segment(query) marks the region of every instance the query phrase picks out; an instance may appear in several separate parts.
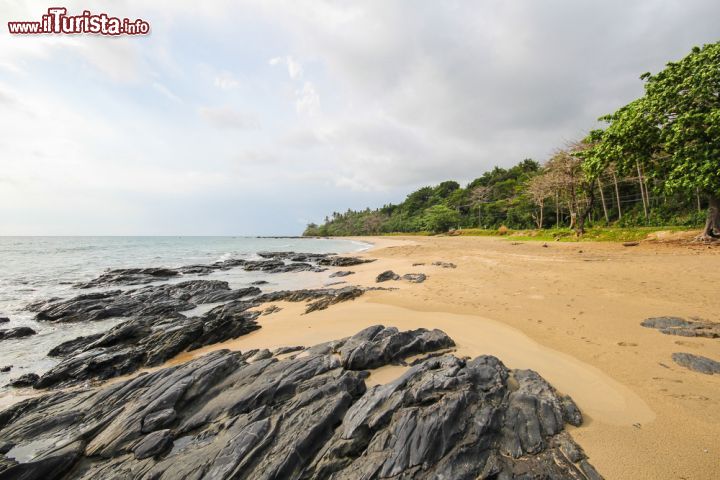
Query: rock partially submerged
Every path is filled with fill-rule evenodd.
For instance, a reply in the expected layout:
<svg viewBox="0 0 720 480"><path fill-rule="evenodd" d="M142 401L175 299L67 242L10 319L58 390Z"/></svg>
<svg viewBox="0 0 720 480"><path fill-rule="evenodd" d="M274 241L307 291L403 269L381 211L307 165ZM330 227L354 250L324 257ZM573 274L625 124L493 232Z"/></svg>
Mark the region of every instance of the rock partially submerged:
<svg viewBox="0 0 720 480"><path fill-rule="evenodd" d="M236 338L260 328L256 321L261 312L251 308L280 301L307 302L306 313L324 309L331 305L356 298L365 291L357 286L337 289L316 289L272 292L241 300L231 301L215 307L198 317L186 317L182 314L137 316L122 322L104 333L80 337L63 343L50 350L49 356L62 358L61 362L45 373L31 385L37 388L63 387L80 384L92 380L103 380L132 373L141 368L156 366L184 351L191 350ZM273 310L265 309L265 314L277 311L277 306ZM252 293L260 293L259 289L252 287Z"/></svg>
<svg viewBox="0 0 720 480"><path fill-rule="evenodd" d="M0 340L21 338L37 334L36 331L29 327L22 327L16 327L8 329L0 329Z"/></svg>
<svg viewBox="0 0 720 480"><path fill-rule="evenodd" d="M564 423L580 424L582 418L570 398L561 396L534 371L508 369L495 357L484 356L468 361L447 355L423 361L389 384L365 388L366 373L348 368L333 354L357 336L308 349L302 355L282 360L257 351L241 352L217 351L187 363L100 388L61 392L29 399L0 412L0 435L3 445L0 456L0 478L154 478L323 479L392 478L405 479L544 478L600 479L581 449L564 430ZM405 347L427 333L423 332L397 337ZM395 357L381 350L381 358Z"/></svg>
<svg viewBox="0 0 720 480"><path fill-rule="evenodd" d="M701 356L688 353L673 353L672 356L673 361L677 364L684 367L697 372L710 375L715 374L720 374L720 362Z"/></svg>
<svg viewBox="0 0 720 480"><path fill-rule="evenodd" d="M115 290L80 295L68 300L51 300L47 302L28 305L28 309L36 312L36 320L55 322L95 321L113 317L172 316L194 308L199 304L231 300L259 294L261 290L255 286L236 290L231 290L227 282L214 280L192 280L178 283L144 287L127 291Z"/></svg>
<svg viewBox="0 0 720 480"><path fill-rule="evenodd" d="M10 381L9 385L16 388L32 387L36 383L39 378L38 374L32 373L28 373Z"/></svg>
<svg viewBox="0 0 720 480"><path fill-rule="evenodd" d="M688 320L678 317L673 317L668 316L664 317L659 317L649 318L641 322L641 326L658 329L663 334L693 337L720 338L720 324L706 321Z"/></svg>
<svg viewBox="0 0 720 480"><path fill-rule="evenodd" d="M193 274L198 275L206 275L216 271L234 268L242 268L247 271L262 271L266 273L281 273L307 271L321 272L325 270L324 266L350 266L375 261L371 259L363 259L356 257L337 256L333 254L325 254L286 252L257 252L263 260L251 260L234 258L209 264L203 264L189 265L176 268L126 268L109 270L93 280L76 284L76 288L84 289L117 285L139 285L166 280L183 275Z"/></svg>

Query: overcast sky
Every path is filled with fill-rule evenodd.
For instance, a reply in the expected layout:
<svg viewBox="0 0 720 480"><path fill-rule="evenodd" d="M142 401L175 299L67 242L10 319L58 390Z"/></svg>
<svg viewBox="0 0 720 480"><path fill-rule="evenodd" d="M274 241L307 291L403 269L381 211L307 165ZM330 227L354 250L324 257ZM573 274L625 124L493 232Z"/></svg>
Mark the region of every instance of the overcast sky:
<svg viewBox="0 0 720 480"><path fill-rule="evenodd" d="M642 94L641 72L660 70L667 61L683 57L693 46L720 40L720 3L716 0L417 1L224 1L136 0L47 2L0 0L0 234L204 235L299 234L307 222L320 221L331 212L401 201L412 189L450 179L465 183L496 165L510 166L527 157L544 161L556 147L583 136L604 115ZM153 32L148 37L12 36L7 33L7 20L35 20L57 3L78 15L83 9L149 21Z"/></svg>

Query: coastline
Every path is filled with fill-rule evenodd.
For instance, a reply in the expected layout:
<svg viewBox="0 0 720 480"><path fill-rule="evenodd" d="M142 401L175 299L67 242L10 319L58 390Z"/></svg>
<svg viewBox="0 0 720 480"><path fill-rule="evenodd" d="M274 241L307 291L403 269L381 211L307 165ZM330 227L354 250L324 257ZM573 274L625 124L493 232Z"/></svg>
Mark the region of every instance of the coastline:
<svg viewBox="0 0 720 480"><path fill-rule="evenodd" d="M667 315L713 319L718 305L714 299L712 274L720 265L720 259L715 250L706 252L678 247L647 245L628 249L620 244L599 242L542 245L482 237L352 237L373 247L358 254L378 260L351 268L356 274L343 278L351 285L393 287L392 291L372 291L355 300L303 316L300 304L282 304L280 312L260 318L261 329L237 339L178 356L170 364L179 363L225 347L240 350L313 344L353 334L361 328L378 323L403 329L421 327L442 329L458 342L457 355L494 354L510 368L529 368L537 371L563 393L571 396L586 416L583 425L569 430L605 478L649 479L712 478L720 459L716 439L720 437L720 378L716 375L701 375L673 364L671 354L680 350L720 359L720 344L717 340L672 336L639 326L644 318ZM402 281L375 284L375 275L389 269L401 275L412 272L426 273L429 279L420 285ZM387 366L371 374L368 384L385 383L401 375L403 367ZM431 266L432 261L454 262L456 269Z"/></svg>
<svg viewBox="0 0 720 480"><path fill-rule="evenodd" d="M713 478L719 457L715 440L720 436L719 396L720 377L688 371L672 362L671 353L683 351L720 359L720 343L715 339L672 336L639 325L644 318L666 315L712 319L718 305L714 298L712 273L720 264L718 252L647 243L631 249L615 243L555 243L548 245L484 237L361 237L343 238L370 245L354 255L376 260L347 267L333 267L323 273L312 273L313 288L356 286L371 287L359 298L305 314L305 302L276 301L253 308L261 311L272 305L281 309L256 318L261 328L230 340L183 352L162 364L102 382L105 386L181 364L218 350L243 351L315 345L353 335L368 326L380 324L406 330L418 328L441 329L457 342L451 352L458 357L475 357L485 354L497 356L510 369L534 369L562 394L571 396L585 416L581 426L567 429L605 478L661 479L682 478ZM387 365L371 370L367 385L385 384L399 378L409 367ZM376 283L376 275L388 269L400 274L425 273L428 280L417 284L402 280ZM341 278L328 278L337 270L350 270L355 273Z"/></svg>

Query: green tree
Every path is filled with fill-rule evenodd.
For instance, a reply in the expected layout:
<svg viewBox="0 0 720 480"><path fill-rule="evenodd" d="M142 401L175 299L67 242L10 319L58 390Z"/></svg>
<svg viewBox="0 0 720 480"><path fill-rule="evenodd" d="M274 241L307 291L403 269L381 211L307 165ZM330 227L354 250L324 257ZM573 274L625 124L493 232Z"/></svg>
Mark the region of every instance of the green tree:
<svg viewBox="0 0 720 480"><path fill-rule="evenodd" d="M595 144L585 154L585 168L593 172L599 172L615 161L620 170L628 172L641 167L666 193L683 192L688 196L700 192L708 198L709 206L705 227L701 236L704 240L717 239L720 235L720 42L693 48L691 53L680 61L668 63L665 69L654 75L647 73L640 76L645 82L645 96L600 119L609 123L607 129L592 132L589 139Z"/></svg>
<svg viewBox="0 0 720 480"><path fill-rule="evenodd" d="M445 232L451 228L456 226L460 220L460 216L457 211L443 205L435 205L426 209L422 218L422 224L425 229L434 233Z"/></svg>

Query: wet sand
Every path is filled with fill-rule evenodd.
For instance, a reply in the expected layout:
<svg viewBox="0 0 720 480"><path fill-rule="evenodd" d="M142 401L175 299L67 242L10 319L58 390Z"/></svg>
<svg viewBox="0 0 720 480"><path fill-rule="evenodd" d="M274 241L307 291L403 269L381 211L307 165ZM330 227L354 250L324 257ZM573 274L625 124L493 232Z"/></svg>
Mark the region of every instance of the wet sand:
<svg viewBox="0 0 720 480"><path fill-rule="evenodd" d="M717 250L646 244L631 248L609 243L571 243L511 242L503 239L471 237L389 238L362 238L377 246L365 254L379 261L349 268L357 273L344 278L349 284L372 285L377 274L389 268L400 274L420 271L430 277L421 285L402 281L379 284L397 290L368 292L357 300L305 315L303 305L282 303L282 311L259 318L263 328L237 340L181 355L172 362L180 362L220 348L245 349L314 344L347 336L367 326L380 323L404 329L420 327L444 329L457 343L457 355L495 354L511 368L533 368L564 393L571 395L585 415L585 425L570 430L600 472L608 479L718 479L720 468L720 376L701 375L675 365L670 357L673 352L685 351L720 360L720 340L668 336L639 325L646 317L666 315L696 316L716 321L719 303L715 282L720 260ZM405 368L392 366L379 369L368 378L370 384L384 383L400 375ZM454 262L458 268L448 269L430 265L434 261Z"/></svg>

